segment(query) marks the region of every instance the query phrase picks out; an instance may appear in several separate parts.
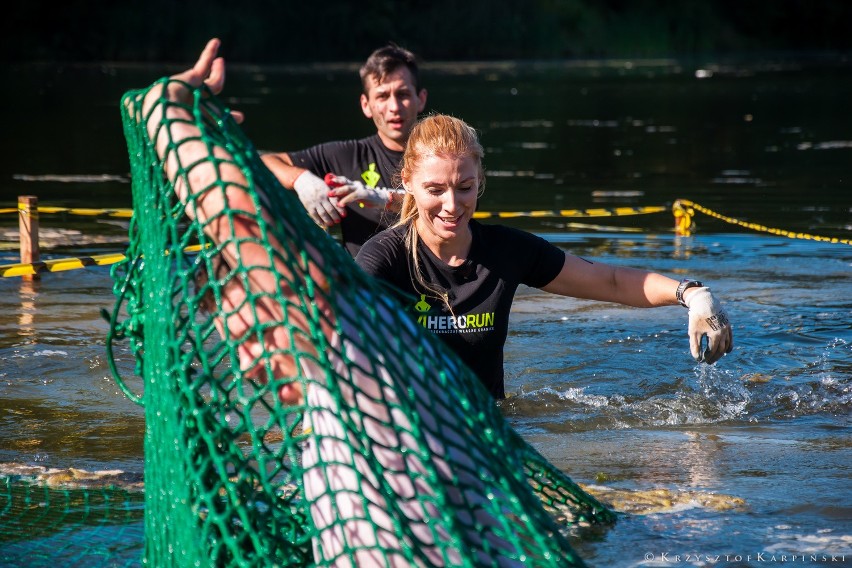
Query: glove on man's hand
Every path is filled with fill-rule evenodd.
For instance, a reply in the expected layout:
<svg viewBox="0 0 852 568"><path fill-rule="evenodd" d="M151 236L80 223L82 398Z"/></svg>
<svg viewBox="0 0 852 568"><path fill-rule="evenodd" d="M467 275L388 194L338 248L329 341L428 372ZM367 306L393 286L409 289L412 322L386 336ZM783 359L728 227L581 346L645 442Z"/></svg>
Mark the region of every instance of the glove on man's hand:
<svg viewBox="0 0 852 568"><path fill-rule="evenodd" d="M712 364L733 349L733 342L732 329L726 314L718 301L713 295L708 287L697 287L683 300L687 304L689 320L688 329L691 355L697 360ZM707 347L702 351L702 338L707 336Z"/></svg>
<svg viewBox="0 0 852 568"><path fill-rule="evenodd" d="M329 192L329 196L338 198L338 206L343 207L350 204L360 203L367 207L376 208L386 208L400 192L399 191L381 187L373 188L368 187L362 182L358 180L353 181L343 176L332 176L330 175L325 178L333 181L329 184L334 188Z"/></svg>
<svg viewBox="0 0 852 568"><path fill-rule="evenodd" d="M306 170L296 178L293 187L303 205L313 220L318 224L325 226L331 226L340 222L343 211L343 206L334 204L329 197L329 188L323 180L310 171Z"/></svg>

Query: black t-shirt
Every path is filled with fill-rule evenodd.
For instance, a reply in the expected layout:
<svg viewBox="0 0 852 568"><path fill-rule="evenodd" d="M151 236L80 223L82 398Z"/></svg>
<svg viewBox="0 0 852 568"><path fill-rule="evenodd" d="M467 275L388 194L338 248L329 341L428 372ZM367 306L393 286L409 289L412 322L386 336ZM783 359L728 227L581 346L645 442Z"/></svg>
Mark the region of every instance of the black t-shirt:
<svg viewBox="0 0 852 568"><path fill-rule="evenodd" d="M503 349L507 337L510 309L519 283L539 288L551 283L564 266L564 252L540 237L520 230L498 225L484 225L471 220L472 244L468 258L461 266L451 267L436 257L421 241L418 245L421 272L427 282L435 284L446 291L452 313L437 295L414 284L412 261L404 244L409 225L394 227L377 234L363 245L355 260L367 273L386 281L410 296L418 322L446 342L475 373L493 396L498 399L504 398Z"/></svg>
<svg viewBox="0 0 852 568"><path fill-rule="evenodd" d="M328 173L344 176L353 180L359 180L369 187L383 187L392 188L393 178L399 167L403 152L389 150L382 142L377 134L362 139L330 142L317 145L307 149L288 153L294 165L304 168L322 178ZM373 235L398 221L398 213L377 208L361 207L357 204L347 206L347 214L342 220L340 225L344 245L352 256L356 255L361 245Z"/></svg>

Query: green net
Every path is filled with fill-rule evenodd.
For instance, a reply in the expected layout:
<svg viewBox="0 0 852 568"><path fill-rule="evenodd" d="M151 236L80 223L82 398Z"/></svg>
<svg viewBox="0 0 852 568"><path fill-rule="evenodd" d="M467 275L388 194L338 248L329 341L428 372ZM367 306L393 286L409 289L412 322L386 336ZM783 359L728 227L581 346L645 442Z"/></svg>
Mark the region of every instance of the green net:
<svg viewBox="0 0 852 568"><path fill-rule="evenodd" d="M117 381L145 410L144 563L155 566L583 566L568 540L574 526L614 522L614 515L540 455L512 429L479 381L437 337L418 326L394 290L364 274L344 249L310 220L294 193L281 188L227 110L210 92L165 78L145 90L125 93L121 110L132 170L134 212L126 261L113 267L115 302L107 351ZM118 373L112 355L113 343L127 340L144 387L141 394L130 393ZM177 91L187 103L173 102Z"/></svg>
<svg viewBox="0 0 852 568"><path fill-rule="evenodd" d="M6 463L0 465L0 566L139 566L143 539L144 496L138 485L113 472L94 474L73 468L62 470Z"/></svg>

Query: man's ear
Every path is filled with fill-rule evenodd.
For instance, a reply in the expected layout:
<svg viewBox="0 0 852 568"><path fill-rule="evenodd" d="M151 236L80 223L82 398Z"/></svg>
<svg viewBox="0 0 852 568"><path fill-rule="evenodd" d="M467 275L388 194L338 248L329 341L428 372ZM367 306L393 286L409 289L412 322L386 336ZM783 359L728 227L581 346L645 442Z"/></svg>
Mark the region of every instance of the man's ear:
<svg viewBox="0 0 852 568"><path fill-rule="evenodd" d="M423 87L418 94L418 113L423 111L425 109L427 98L427 90Z"/></svg>
<svg viewBox="0 0 852 568"><path fill-rule="evenodd" d="M372 119L373 115L372 111L369 105L369 101L367 95L362 93L360 96L360 102L362 111L364 115L368 118Z"/></svg>

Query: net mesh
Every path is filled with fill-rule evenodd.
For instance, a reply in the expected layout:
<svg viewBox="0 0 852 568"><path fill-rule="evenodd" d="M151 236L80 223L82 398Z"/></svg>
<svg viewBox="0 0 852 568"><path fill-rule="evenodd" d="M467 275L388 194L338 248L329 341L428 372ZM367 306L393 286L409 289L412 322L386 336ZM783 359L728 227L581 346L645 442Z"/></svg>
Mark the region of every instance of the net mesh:
<svg viewBox="0 0 852 568"><path fill-rule="evenodd" d="M125 93L121 107L131 166L134 210L126 261L113 267L115 302L107 344L111 362L114 342L127 340L144 392L131 393L111 363L118 384L145 409L144 563L154 566L583 566L568 540L573 526L612 523L615 515L553 466L513 430L480 382L438 338L418 326L397 292L362 272L343 248L310 220L293 192L282 189L226 108L205 89L163 78L147 89ZM187 104L169 100L175 88L187 94Z"/></svg>
<svg viewBox="0 0 852 568"><path fill-rule="evenodd" d="M142 552L144 504L142 492L130 487L126 488L113 484L99 486L100 480L74 480L73 470L59 471L45 478L40 469L3 464L3 474L0 480L0 566L139 566Z"/></svg>

